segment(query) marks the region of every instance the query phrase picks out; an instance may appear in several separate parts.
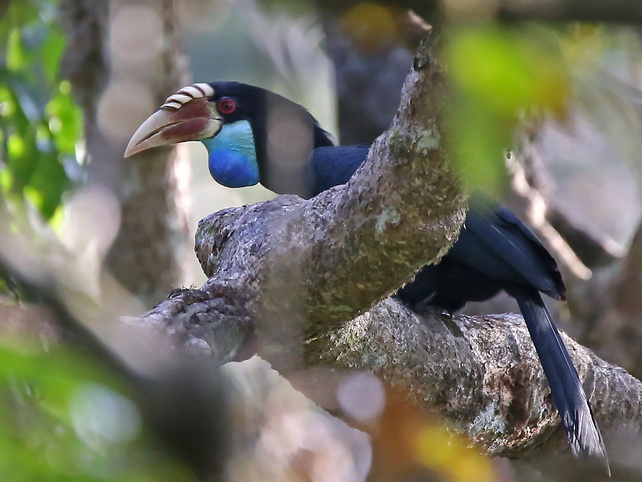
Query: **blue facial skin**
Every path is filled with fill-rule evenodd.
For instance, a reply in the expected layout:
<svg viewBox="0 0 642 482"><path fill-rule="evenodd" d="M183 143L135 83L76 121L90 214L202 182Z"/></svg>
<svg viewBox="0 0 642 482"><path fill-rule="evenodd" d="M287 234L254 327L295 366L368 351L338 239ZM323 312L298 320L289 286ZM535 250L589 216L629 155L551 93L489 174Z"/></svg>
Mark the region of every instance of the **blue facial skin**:
<svg viewBox="0 0 642 482"><path fill-rule="evenodd" d="M248 121L237 121L229 124L224 124L220 132L215 137L202 140L209 153L209 171L213 178L222 185L233 188L256 185L259 181L259 171L252 129Z"/></svg>

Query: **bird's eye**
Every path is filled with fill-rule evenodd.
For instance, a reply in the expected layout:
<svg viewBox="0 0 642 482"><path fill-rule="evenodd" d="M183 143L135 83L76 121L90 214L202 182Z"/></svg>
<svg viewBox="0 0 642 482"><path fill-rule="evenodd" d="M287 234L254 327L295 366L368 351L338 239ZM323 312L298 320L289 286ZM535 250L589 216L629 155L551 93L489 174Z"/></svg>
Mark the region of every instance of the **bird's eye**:
<svg viewBox="0 0 642 482"><path fill-rule="evenodd" d="M228 97L224 97L217 101L217 109L221 114L226 115L232 114L237 109L237 105L234 99Z"/></svg>

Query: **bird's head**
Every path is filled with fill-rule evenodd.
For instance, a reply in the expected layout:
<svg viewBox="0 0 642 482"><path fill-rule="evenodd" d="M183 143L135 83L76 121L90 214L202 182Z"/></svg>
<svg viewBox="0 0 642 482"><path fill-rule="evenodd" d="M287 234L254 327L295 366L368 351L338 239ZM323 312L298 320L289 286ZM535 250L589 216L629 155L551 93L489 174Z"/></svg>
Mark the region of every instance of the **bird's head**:
<svg viewBox="0 0 642 482"><path fill-rule="evenodd" d="M281 96L261 88L236 82L220 82L198 83L183 88L167 98L164 104L143 123L133 135L125 151L125 157L154 147L188 141L199 140L206 146L209 154L209 170L215 180L228 187L250 186L259 183L278 193L310 194L309 158L314 148L333 145L329 136L305 108Z"/></svg>

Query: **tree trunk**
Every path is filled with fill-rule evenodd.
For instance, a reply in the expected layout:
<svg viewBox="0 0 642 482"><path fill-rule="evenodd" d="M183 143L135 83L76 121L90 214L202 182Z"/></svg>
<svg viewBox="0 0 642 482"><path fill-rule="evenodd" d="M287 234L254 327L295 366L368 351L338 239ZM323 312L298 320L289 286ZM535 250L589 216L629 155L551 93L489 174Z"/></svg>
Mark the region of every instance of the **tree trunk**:
<svg viewBox="0 0 642 482"><path fill-rule="evenodd" d="M84 111L85 119L86 159L88 163L88 189L104 188L119 201L121 207L119 232L106 259L106 266L126 288L150 305L164 298L168 291L182 284L185 278L184 257L188 252L187 212L189 169L185 156L178 156L175 148L159 149L124 160L123 152L129 138L136 128L168 94L185 84L185 65L179 38L178 9L174 0L63 0L60 6L63 23L68 33L69 42L63 62L63 73L72 83L75 96Z"/></svg>

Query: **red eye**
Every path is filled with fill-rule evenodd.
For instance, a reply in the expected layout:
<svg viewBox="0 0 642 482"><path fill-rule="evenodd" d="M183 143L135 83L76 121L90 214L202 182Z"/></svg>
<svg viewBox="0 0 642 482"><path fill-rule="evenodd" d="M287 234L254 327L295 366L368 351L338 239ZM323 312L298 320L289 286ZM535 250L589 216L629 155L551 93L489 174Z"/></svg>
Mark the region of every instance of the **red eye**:
<svg viewBox="0 0 642 482"><path fill-rule="evenodd" d="M227 97L219 99L217 103L217 108L220 113L224 115L228 115L233 113L237 109L237 105L234 99Z"/></svg>

